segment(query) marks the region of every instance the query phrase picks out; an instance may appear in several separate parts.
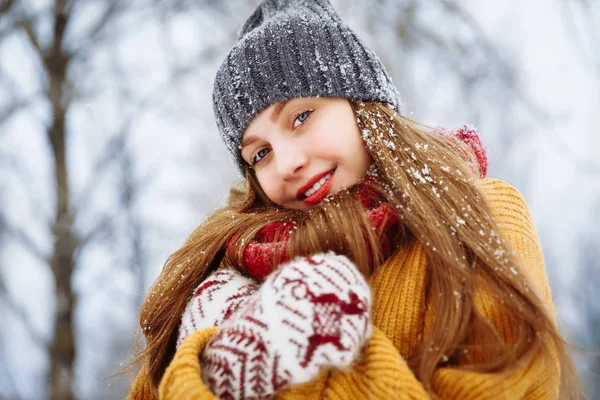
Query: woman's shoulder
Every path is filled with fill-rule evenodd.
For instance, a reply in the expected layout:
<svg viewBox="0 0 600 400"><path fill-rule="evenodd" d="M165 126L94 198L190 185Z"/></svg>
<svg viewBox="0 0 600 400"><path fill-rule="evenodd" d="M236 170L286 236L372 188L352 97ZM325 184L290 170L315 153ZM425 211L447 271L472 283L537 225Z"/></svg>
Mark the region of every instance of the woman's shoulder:
<svg viewBox="0 0 600 400"><path fill-rule="evenodd" d="M527 235L531 240L538 241L528 205L524 197L520 191L512 185L504 180L492 178L485 178L480 180L480 187L490 208L491 213L502 230L516 232Z"/></svg>
<svg viewBox="0 0 600 400"><path fill-rule="evenodd" d="M554 319L555 312L552 300L551 290L548 283L543 254L540 241L532 220L529 209L523 195L512 185L502 180L485 178L481 182L481 188L488 202L491 212L497 223L499 228L523 263L522 272L527 276L537 293L548 308L552 319Z"/></svg>
<svg viewBox="0 0 600 400"><path fill-rule="evenodd" d="M509 183L503 180L494 178L484 178L479 181L479 185L484 195L486 200L492 208L498 208L511 209L516 212L520 210L528 215L529 213L528 207L524 197L518 189Z"/></svg>
<svg viewBox="0 0 600 400"><path fill-rule="evenodd" d="M523 199L523 197L519 190L509 183L503 180L495 178L486 177L480 180L480 186L486 195L497 195L512 196L518 199Z"/></svg>

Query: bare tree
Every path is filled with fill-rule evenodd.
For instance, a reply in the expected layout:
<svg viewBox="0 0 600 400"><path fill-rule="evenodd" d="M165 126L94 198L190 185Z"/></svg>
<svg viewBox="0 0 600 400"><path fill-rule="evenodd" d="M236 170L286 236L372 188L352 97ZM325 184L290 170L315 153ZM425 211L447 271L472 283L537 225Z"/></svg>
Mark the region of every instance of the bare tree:
<svg viewBox="0 0 600 400"><path fill-rule="evenodd" d="M143 95L127 82L133 71L124 71L118 57L103 70L94 69L93 59L99 51L115 52L114 43L125 39L136 25L148 18L153 18L167 26L170 22L169 18L201 6L194 2L128 1L59 0L45 8L27 1L11 0L0 3L0 43L20 39L31 56L30 60L21 60L36 66L41 91L26 93L11 74L0 68L0 86L3 92L12 94L6 99L0 95L0 125L6 124L37 103L46 103L51 111L43 134L51 154L55 205L47 225L52 238L51 250L44 250L26 226L2 218L3 236L35 255L41 263L49 267L54 282L55 310L52 334L48 338L35 330L26 311L2 284L0 294L4 305L29 328L32 342L38 343L41 351L48 353L48 396L53 399L70 399L76 397L74 369L78 345L75 315L81 296L73 285L75 273L82 268L80 259L87 250L101 243L109 246L127 241L131 249L129 260L111 270L129 268L137 283L132 308L140 303L148 281L144 271L148 261L144 241L145 224L136 213L134 201L136 194L152 183L153 176L145 176L143 185L133 177L132 165L135 161L135 150L128 143L134 125L143 113L154 108L169 112L163 96L170 93L169 88L195 71L215 50L205 45L197 57L182 63L166 63L170 71L166 80L153 92ZM121 181L117 185L117 199L118 209L102 213L91 223L82 223L93 209L93 204L99 193L97 180L91 180L80 191L73 188L73 161L68 158L73 146L69 144L75 134L72 117L80 106L101 95L104 90L116 90L124 108L115 117L119 122L91 161L94 178L100 179L115 166L121 166ZM20 177L23 173L15 165L3 171ZM164 39L162 51L168 52L169 41ZM86 17L89 22L83 26L80 21ZM8 154L7 160L15 154Z"/></svg>

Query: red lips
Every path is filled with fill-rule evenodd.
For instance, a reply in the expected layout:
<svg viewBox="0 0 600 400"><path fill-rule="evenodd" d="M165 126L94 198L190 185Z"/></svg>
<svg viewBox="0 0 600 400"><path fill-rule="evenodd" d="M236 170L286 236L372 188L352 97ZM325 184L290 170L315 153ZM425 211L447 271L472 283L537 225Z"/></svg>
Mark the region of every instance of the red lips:
<svg viewBox="0 0 600 400"><path fill-rule="evenodd" d="M327 196L331 187L332 179L335 170L330 170L317 175L312 178L303 186L297 191L297 199L302 201L306 204L310 206L317 204ZM331 175L323 185L314 193L307 197L304 196L304 193L311 188L320 180L331 173Z"/></svg>

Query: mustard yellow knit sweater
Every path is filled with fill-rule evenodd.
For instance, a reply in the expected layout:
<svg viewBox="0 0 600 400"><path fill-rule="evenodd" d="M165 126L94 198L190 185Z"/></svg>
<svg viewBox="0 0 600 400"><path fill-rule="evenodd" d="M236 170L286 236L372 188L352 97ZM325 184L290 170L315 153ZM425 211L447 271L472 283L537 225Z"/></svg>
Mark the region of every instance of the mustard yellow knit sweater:
<svg viewBox="0 0 600 400"><path fill-rule="evenodd" d="M430 398L405 361L413 355L435 317L428 304L426 288L426 257L424 248L417 240L396 252L372 277L370 281L373 293L373 335L364 350L362 360L350 369L325 371L314 381L287 389L276 397L283 400L312 399L350 400L355 399L426 399ZM455 366L437 368L433 378L433 389L440 399L554 399L558 397L559 367L554 356L540 355L510 374L478 373L459 369ZM552 317L554 313L539 242L524 199L516 189L501 180L485 179L481 183L492 211L504 235L524 261L533 288L547 305ZM209 328L195 333L186 338L166 371L159 388L160 399L217 399L202 382L198 355L218 328ZM510 340L510 319L503 315L499 303L486 292L475 294L475 308L493 323L506 340ZM128 399L155 399L156 395L151 388L143 366L131 389ZM470 357L484 357L483 350L477 349L471 351Z"/></svg>

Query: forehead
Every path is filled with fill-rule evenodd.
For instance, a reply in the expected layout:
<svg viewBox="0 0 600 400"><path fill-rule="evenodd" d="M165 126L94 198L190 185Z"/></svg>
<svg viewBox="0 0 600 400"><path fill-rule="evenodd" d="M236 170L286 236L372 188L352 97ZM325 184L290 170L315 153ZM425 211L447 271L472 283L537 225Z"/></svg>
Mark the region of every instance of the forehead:
<svg viewBox="0 0 600 400"><path fill-rule="evenodd" d="M337 108L348 103L348 99L325 97L301 97L275 103L266 108L260 112L251 120L242 136L242 147L248 141L247 137L249 138L258 135L260 135L264 127L273 124L277 124L282 116L282 110L286 108L286 115L288 110L304 104L312 106L327 106L328 108Z"/></svg>
<svg viewBox="0 0 600 400"><path fill-rule="evenodd" d="M243 134L242 139L242 146L246 145L248 138L254 135L260 126L264 126L264 124L272 124L276 123L281 111L289 101L283 101L272 104L260 112L251 120Z"/></svg>

